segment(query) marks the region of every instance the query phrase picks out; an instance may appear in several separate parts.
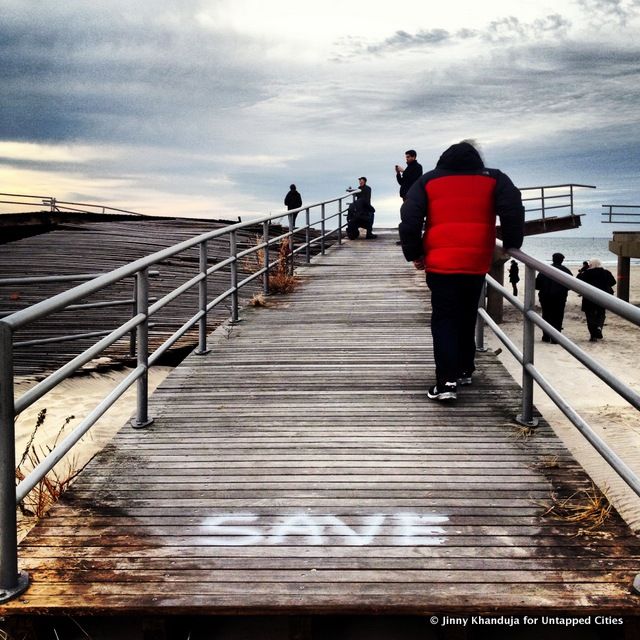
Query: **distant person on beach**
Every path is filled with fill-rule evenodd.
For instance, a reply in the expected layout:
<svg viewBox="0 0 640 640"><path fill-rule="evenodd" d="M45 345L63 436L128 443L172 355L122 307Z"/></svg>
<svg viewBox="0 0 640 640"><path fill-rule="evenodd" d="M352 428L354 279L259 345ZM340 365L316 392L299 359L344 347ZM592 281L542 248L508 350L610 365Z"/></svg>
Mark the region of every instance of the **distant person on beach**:
<svg viewBox="0 0 640 640"><path fill-rule="evenodd" d="M284 203L288 210L299 209L302 205L302 201L301 194L298 192L295 184L291 184L289 192L285 195ZM293 218L294 226L295 224L298 213L294 213Z"/></svg>
<svg viewBox="0 0 640 640"><path fill-rule="evenodd" d="M347 237L352 240L358 238L360 234L358 229L362 228L366 230L366 239L374 239L378 236L372 232L373 229L375 208L371 204L371 196L372 190L367 184L367 178L363 176L359 178L359 185L360 193L355 196L356 200L349 205L347 216ZM354 190L350 187L346 190L349 192Z"/></svg>
<svg viewBox="0 0 640 640"><path fill-rule="evenodd" d="M422 176L410 187L401 210L400 237L405 258L418 269L426 271L426 281L431 293L431 323L436 371L436 383L426 391L430 399L441 401L456 400L458 387L472 384L472 374L475 369L475 327L479 300L485 278L492 264L496 237L496 214L500 216L504 249L519 248L523 242L524 210L520 193L507 175L496 169L486 168L479 152L471 142L463 141L449 147L440 157L435 168Z"/></svg>
<svg viewBox="0 0 640 640"><path fill-rule="evenodd" d="M577 278L597 288L610 294L613 294L613 288L616 284L616 279L610 271L602 267L601 261L597 259L591 259L587 270L578 273ZM584 294L582 297L582 310L585 314L590 337L589 342L595 342L603 337L602 330L605 323L606 313L605 308L590 300Z"/></svg>
<svg viewBox="0 0 640 640"><path fill-rule="evenodd" d="M539 293L539 300L542 311L542 318L558 331L561 332L562 328L566 303L568 292L568 288L557 282L548 276L542 273L538 273L535 282L535 286ZM566 267L562 263L565 257L562 253L554 253L552 256L552 265L561 271L571 276L572 272ZM555 344L556 342L551 335L543 330L542 341Z"/></svg>
<svg viewBox="0 0 640 640"><path fill-rule="evenodd" d="M510 264L509 271L509 280L512 285L513 295L516 296L518 295L518 291L517 284L520 280L519 273L519 268L517 262L513 259Z"/></svg>
<svg viewBox="0 0 640 640"><path fill-rule="evenodd" d="M579 270L578 273L578 275L582 273L588 269L589 267L589 261L583 261L582 265Z"/></svg>

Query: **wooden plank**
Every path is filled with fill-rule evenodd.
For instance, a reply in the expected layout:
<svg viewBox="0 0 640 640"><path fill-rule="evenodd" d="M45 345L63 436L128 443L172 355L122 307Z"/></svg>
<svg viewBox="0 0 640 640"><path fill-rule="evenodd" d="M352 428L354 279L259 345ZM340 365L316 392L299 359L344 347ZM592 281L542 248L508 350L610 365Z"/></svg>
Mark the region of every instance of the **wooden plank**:
<svg viewBox="0 0 640 640"><path fill-rule="evenodd" d="M227 221L172 218L137 217L129 220L108 218L97 220L91 216L56 225L45 233L0 245L0 271L5 279L31 276L72 275L80 273L103 273L180 242L227 225ZM74 312L62 311L16 332L16 342L114 329L132 316L131 305L100 309L88 309ZM96 342L95 338L48 344L46 350L36 346L17 348L15 354L15 370L20 375L42 374L54 370ZM193 287L153 316L149 339L153 351L198 310L198 288ZM181 283L189 280L198 273L198 255L196 247L164 261L155 268L161 273L150 280L150 295L160 299ZM14 285L0 285L0 311L14 312L67 289L76 284L67 282ZM81 303L132 299L134 282L129 278L85 299ZM208 298L212 300L230 287L229 267L208 276ZM210 266L229 256L228 238L220 237L207 242ZM103 355L117 362L130 362L128 335L110 347ZM262 234L262 227L249 227L238 232L238 249L243 250L255 244L256 233ZM229 303L225 302L214 309L208 314L208 326L211 331L229 316ZM239 298L245 303L262 288L258 278L239 291ZM177 342L173 349L197 345L197 328L189 331ZM239 278L244 279L254 268L251 258L239 262ZM270 228L273 236L282 234L282 229L275 225ZM312 245L312 256L320 252L320 246ZM300 243L304 233L296 232L296 243ZM328 246L334 241L332 237L327 239ZM312 229L311 236L317 236L318 232ZM274 259L278 249L273 246Z"/></svg>
<svg viewBox="0 0 640 640"><path fill-rule="evenodd" d="M519 389L492 353L480 354L473 387L461 389L456 407L431 403L424 392L434 377L425 282L404 263L392 233L373 242L352 242L333 247L318 265L304 270L300 290L265 309L248 309L226 339L211 342L212 352L204 357L191 356L156 390L150 408L156 422L146 430L124 429L89 465L66 496L22 543L20 563L34 578L25 596L0 607L0 615L23 613L257 614L262 613L414 613L501 610L635 613L639 601L629 590L640 563L640 541L615 513L599 532L584 530L580 523L554 519L548 512L554 494L566 498L591 489L591 482L544 420L532 436L524 437L512 417L519 409Z"/></svg>

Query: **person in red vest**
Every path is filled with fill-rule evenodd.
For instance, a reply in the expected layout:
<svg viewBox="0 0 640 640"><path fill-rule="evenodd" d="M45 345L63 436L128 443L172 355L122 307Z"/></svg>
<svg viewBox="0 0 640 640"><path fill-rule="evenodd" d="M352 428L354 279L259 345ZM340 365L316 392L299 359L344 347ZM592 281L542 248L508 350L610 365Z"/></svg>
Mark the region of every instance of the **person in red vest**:
<svg viewBox="0 0 640 640"><path fill-rule="evenodd" d="M431 323L437 381L427 391L428 398L441 401L456 400L458 387L472 383L472 374L475 369L475 326L478 304L484 280L492 264L496 237L496 213L500 218L504 250L522 247L524 226L524 210L520 192L501 170L486 168L479 152L471 142L463 141L449 147L440 157L435 168L426 173L413 184L401 209L400 237L405 258L417 268L426 270L426 281L431 293L432 314Z"/></svg>

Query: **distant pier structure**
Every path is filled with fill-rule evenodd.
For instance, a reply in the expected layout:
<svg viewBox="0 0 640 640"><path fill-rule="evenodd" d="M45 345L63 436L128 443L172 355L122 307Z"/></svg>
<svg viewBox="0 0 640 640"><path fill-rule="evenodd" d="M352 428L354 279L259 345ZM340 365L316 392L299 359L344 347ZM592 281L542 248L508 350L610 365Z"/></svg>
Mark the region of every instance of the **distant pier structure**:
<svg viewBox="0 0 640 640"><path fill-rule="evenodd" d="M640 258L640 231L614 231L612 238L609 242L609 250L618 256L617 267L617 297L628 302L629 296L630 262L631 258ZM636 226L640 226L640 205L603 204L602 223L621 225L628 224Z"/></svg>
<svg viewBox="0 0 640 640"><path fill-rule="evenodd" d="M609 241L609 250L613 253L617 255L617 297L625 301L629 302L629 296L630 262L631 258L640 258L640 231L622 232L617 232L613 231L613 239Z"/></svg>

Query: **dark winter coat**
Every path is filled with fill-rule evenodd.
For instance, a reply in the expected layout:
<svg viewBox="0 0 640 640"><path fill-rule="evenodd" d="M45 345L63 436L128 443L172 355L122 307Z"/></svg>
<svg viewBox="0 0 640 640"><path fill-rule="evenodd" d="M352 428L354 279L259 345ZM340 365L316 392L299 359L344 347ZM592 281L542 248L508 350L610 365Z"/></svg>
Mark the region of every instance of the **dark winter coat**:
<svg viewBox="0 0 640 640"><path fill-rule="evenodd" d="M400 173L396 173L396 178L400 188L399 194L401 198L405 199L409 189L413 184L416 181L421 177L423 172L422 167L417 161L408 162L404 173L403 171L401 176Z"/></svg>
<svg viewBox="0 0 640 640"><path fill-rule="evenodd" d="M287 194L284 200L284 203L288 210L296 209L302 207L302 201L301 194L295 189L291 189Z"/></svg>
<svg viewBox="0 0 640 640"><path fill-rule="evenodd" d="M426 271L437 273L487 274L491 266L496 238L496 213L501 219L503 248L520 248L523 239L524 211L520 193L506 174L496 169L486 169L476 149L468 143L458 143L446 150L440 158L435 169L426 173L413 184L401 209L400 237L405 258L410 262L424 256ZM421 233L426 220L425 235Z"/></svg>
<svg viewBox="0 0 640 640"><path fill-rule="evenodd" d="M535 287L539 292L541 297L549 297L562 298L566 300L568 293L568 288L552 279L544 273L538 273L535 282ZM552 266L571 276L572 272L568 268L561 264L554 262Z"/></svg>
<svg viewBox="0 0 640 640"><path fill-rule="evenodd" d="M613 288L616 284L616 280L610 271L601 267L590 268L577 275L577 278L597 288L610 294L613 294ZM588 311L602 307L594 302L583 296L582 301L582 311Z"/></svg>

